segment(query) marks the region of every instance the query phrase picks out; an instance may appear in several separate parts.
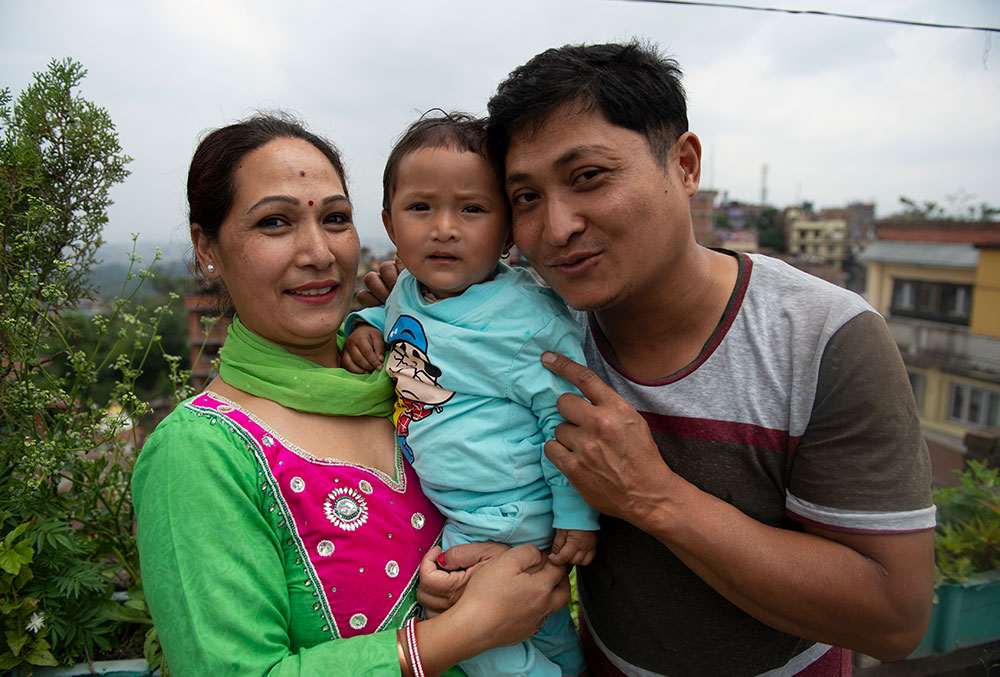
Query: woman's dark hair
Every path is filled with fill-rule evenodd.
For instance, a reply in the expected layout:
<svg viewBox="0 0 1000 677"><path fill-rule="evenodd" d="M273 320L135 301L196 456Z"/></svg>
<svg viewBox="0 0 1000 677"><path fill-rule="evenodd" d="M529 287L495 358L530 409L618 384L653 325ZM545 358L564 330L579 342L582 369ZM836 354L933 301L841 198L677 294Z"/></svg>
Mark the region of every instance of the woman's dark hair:
<svg viewBox="0 0 1000 677"><path fill-rule="evenodd" d="M236 190L236 169L245 155L279 138L296 138L310 143L328 159L344 185L345 194L348 198L344 167L338 150L328 141L306 130L304 126L289 115L280 114L262 114L212 131L200 143L192 159L187 180L187 193L189 208L189 223L198 224L209 241L217 241L220 227L232 208Z"/></svg>
<svg viewBox="0 0 1000 677"><path fill-rule="evenodd" d="M391 198L396 186L399 164L405 156L423 148L437 148L444 147L476 153L490 161L486 144L486 121L461 112L446 112L441 109L431 109L409 126L395 144L387 160L383 175L383 210L390 211Z"/></svg>
<svg viewBox="0 0 1000 677"><path fill-rule="evenodd" d="M502 163L512 136L524 130L534 131L543 124L553 109L564 103L576 103L581 112L598 111L609 123L637 132L645 138L652 154L664 164L671 145L688 129L685 93L680 81L681 72L676 61L662 56L655 47L634 41L626 44L569 45L544 51L513 71L500 85L488 104L488 133L490 154Z"/></svg>

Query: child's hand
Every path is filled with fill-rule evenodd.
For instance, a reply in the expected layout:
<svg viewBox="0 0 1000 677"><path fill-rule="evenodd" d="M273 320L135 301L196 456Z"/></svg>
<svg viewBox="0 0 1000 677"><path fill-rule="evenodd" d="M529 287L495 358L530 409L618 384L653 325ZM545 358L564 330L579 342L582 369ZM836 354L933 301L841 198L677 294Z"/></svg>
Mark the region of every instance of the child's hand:
<svg viewBox="0 0 1000 677"><path fill-rule="evenodd" d="M593 560L596 550L597 531L591 531L556 529L555 537L549 559L554 564L563 565L587 565Z"/></svg>
<svg viewBox="0 0 1000 677"><path fill-rule="evenodd" d="M368 324L358 323L347 338L342 351L342 366L350 372L358 374L366 374L382 368L384 356L384 342L380 331Z"/></svg>

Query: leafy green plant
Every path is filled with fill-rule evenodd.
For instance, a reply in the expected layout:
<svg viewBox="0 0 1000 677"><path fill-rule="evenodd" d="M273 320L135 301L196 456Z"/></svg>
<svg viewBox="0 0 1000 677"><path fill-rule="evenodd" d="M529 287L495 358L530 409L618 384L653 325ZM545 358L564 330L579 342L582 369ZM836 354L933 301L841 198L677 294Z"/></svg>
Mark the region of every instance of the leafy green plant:
<svg viewBox="0 0 1000 677"><path fill-rule="evenodd" d="M72 92L85 73L80 64L66 60L52 62L12 105L8 90L0 90L0 287L0 606L1 613L0 666L30 676L35 666L89 662L122 646L134 646L155 659L158 646L142 593L129 482L140 440L139 421L150 409L137 384L150 359L164 352L160 328L177 296L150 310L137 303L137 291L153 275L133 250L118 295L99 310L80 315L82 302L94 303L88 279L106 216L109 187L127 175L114 128L107 113ZM189 373L176 358L168 358L172 387L186 389Z"/></svg>
<svg viewBox="0 0 1000 677"><path fill-rule="evenodd" d="M6 533L0 545L0 610L3 618L3 650L0 654L0 669L8 669L27 664L33 666L51 666L59 664L50 651L44 614L37 610L39 600L24 593L24 588L33 576L30 566L34 556L34 550L24 535L30 525L24 522ZM11 515L0 512L0 522L6 523Z"/></svg>
<svg viewBox="0 0 1000 677"><path fill-rule="evenodd" d="M935 583L963 583L975 574L993 570L1000 571L1000 470L988 467L984 462L970 460L959 474L960 481L958 486L934 489L934 497L938 510L938 524L935 535Z"/></svg>

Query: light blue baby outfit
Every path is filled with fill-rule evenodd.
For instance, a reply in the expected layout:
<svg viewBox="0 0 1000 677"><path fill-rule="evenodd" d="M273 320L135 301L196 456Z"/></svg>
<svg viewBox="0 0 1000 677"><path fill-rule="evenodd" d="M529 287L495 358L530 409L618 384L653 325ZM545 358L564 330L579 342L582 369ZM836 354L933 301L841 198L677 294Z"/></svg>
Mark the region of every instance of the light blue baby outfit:
<svg viewBox="0 0 1000 677"><path fill-rule="evenodd" d="M543 446L562 420L555 405L559 395L576 389L544 368L539 360L544 351L559 352L582 364L581 330L555 292L538 284L528 272L498 263L493 280L474 285L458 296L430 302L423 298L418 281L407 272L402 273L385 306L353 313L346 322L348 334L359 319L381 330L388 346L385 368L396 381L398 398L394 416L398 441L419 475L425 493L448 519L443 534L443 548L467 542L495 541L515 545L529 542L543 549L551 546L554 529L597 530L597 516L544 454ZM530 642L491 650L460 665L468 675L577 675L586 668L567 608L551 615Z"/></svg>

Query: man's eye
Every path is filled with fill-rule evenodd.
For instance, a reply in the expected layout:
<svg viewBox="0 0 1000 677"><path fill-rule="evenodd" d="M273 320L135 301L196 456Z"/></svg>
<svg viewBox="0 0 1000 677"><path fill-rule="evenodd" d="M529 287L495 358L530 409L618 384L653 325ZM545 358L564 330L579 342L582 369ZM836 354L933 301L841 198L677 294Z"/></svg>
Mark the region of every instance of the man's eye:
<svg viewBox="0 0 1000 677"><path fill-rule="evenodd" d="M529 191L525 191L514 194L511 199L513 204L523 206L535 201L539 198L539 194Z"/></svg>
<svg viewBox="0 0 1000 677"><path fill-rule="evenodd" d="M589 168L581 171L576 174L573 179L573 183L576 184L594 179L604 171L598 168Z"/></svg>

